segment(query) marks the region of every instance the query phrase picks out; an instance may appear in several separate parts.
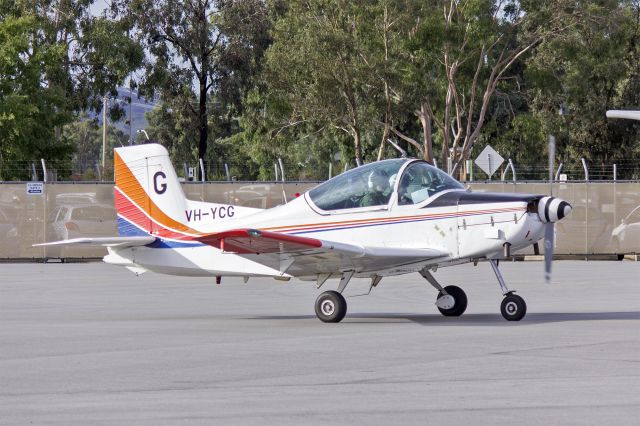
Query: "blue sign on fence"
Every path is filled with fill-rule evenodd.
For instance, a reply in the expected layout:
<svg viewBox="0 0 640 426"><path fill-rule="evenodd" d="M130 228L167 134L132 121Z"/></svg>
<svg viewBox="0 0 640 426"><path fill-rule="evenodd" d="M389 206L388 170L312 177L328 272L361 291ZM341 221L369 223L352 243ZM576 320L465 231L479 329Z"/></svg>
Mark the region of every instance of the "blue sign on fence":
<svg viewBox="0 0 640 426"><path fill-rule="evenodd" d="M26 193L29 195L42 195L44 191L44 187L43 182L28 182L26 186Z"/></svg>

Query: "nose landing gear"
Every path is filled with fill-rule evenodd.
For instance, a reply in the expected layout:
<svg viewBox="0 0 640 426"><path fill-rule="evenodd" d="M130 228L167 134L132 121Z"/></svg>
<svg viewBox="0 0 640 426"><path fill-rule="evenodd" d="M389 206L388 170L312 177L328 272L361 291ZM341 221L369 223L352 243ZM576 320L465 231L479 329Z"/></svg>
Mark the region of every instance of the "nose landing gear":
<svg viewBox="0 0 640 426"><path fill-rule="evenodd" d="M497 278L501 288L504 298L501 304L501 315L508 321L520 321L526 314L527 307L523 298L515 294L507 288L501 273L495 260L488 260Z"/></svg>

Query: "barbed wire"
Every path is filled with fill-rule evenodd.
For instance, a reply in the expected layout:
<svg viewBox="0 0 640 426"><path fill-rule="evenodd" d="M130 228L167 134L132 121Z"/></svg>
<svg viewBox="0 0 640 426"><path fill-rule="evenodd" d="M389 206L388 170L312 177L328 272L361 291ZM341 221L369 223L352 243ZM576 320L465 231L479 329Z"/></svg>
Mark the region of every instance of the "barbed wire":
<svg viewBox="0 0 640 426"><path fill-rule="evenodd" d="M583 181L587 179L591 181L640 180L640 159L628 159L611 164L587 165L587 172L581 167L563 165L558 172L558 163L554 172L554 179L573 181ZM103 171L100 161L44 161L47 172L47 181L113 181L113 168L110 164ZM255 166L240 162L204 161L205 174L208 181L224 181L228 180L245 181L254 181L258 170ZM13 181L43 180L44 172L41 161L5 161L0 164L0 180ZM547 165L537 164L514 164L516 181L548 181L549 174ZM307 181L317 181L317 171L304 169L288 170L284 164L286 180ZM189 168L193 174L191 180L197 180L201 175L199 164L174 164L178 177L190 181ZM491 180L513 180L513 172L504 165L491 176ZM467 173L467 180L482 181L490 179L477 165L473 165L473 174ZM277 180L275 170L265 181ZM278 170L278 179L282 178L280 170ZM335 168L336 174L342 171ZM304 176L315 176L310 178Z"/></svg>

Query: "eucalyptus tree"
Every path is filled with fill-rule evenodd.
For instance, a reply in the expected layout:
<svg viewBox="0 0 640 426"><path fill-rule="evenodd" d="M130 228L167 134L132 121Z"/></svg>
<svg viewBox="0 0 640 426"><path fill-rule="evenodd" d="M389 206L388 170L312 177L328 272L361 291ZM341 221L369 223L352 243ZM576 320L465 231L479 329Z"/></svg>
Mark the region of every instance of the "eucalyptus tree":
<svg viewBox="0 0 640 426"><path fill-rule="evenodd" d="M268 33L269 23L264 2L260 0L116 0L111 9L121 17L127 17L132 24L133 34L145 46L148 56L145 65L145 73L141 83L143 91L158 95L161 101L169 101L192 114L197 124L197 158L205 158L207 150L213 109L215 113L213 120L225 115L229 116L240 109L242 96L252 76L259 67L261 55L269 41Z"/></svg>
<svg viewBox="0 0 640 426"><path fill-rule="evenodd" d="M73 148L62 132L62 126L72 121L78 112L88 109L99 110L102 105L100 101L105 93L114 93L130 71L138 66L142 58L142 50L128 38L122 22L91 14L89 9L94 0L17 0L0 3L0 118L0 154L6 162L41 158L54 159L69 156ZM113 110L115 118L119 111Z"/></svg>
<svg viewBox="0 0 640 426"><path fill-rule="evenodd" d="M373 36L372 16L375 12L376 0L369 0L357 2L346 0L304 0L290 3L286 12L275 24L273 32L273 42L267 54L264 79L269 92L278 99L277 105L285 104L289 107L281 110L285 115L281 117L280 124L272 133L276 135L295 127L303 126L312 132L341 132L350 139L356 161L362 163L364 155L363 135L377 123L378 112L374 98L381 96L380 84L384 79L377 78L373 70L374 66L367 54L367 45Z"/></svg>
<svg viewBox="0 0 640 426"><path fill-rule="evenodd" d="M422 146L425 158L432 158L433 126L440 134L442 142L441 157L443 163L452 162L452 174L458 173L465 160L469 158L473 146L481 134L493 98L498 87L513 81L512 67L535 47L564 33L577 20L576 7L561 0L542 2L511 0L497 2L493 0L440 0L427 3L416 1L415 26L409 35L407 46L410 56L407 74L423 90L416 111L423 128L423 142L419 145L414 139L413 144Z"/></svg>
<svg viewBox="0 0 640 426"><path fill-rule="evenodd" d="M546 132L555 134L558 138L561 157L566 166L581 169L580 159L585 158L594 168L601 166L604 170L613 163L626 162L640 155L640 147L638 143L639 125L632 121L607 119L605 114L608 109L640 109L640 5L637 1L619 0L603 1L587 1L582 3L582 18L564 37L540 46L527 63L527 79L531 110ZM558 115L559 107L563 107L564 115ZM634 170L630 168L626 177L631 177ZM637 177L637 161L635 171Z"/></svg>

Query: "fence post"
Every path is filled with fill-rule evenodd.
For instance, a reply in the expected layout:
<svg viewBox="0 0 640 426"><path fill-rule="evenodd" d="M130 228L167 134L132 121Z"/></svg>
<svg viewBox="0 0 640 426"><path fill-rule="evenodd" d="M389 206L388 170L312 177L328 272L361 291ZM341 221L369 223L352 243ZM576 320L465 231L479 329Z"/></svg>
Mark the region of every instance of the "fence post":
<svg viewBox="0 0 640 426"><path fill-rule="evenodd" d="M200 158L199 161L199 163L201 171L201 182L205 182L206 177L205 176L205 172L204 163L202 158Z"/></svg>
<svg viewBox="0 0 640 426"><path fill-rule="evenodd" d="M279 156L278 161L278 163L280 167L281 175L281 185L283 200L285 204L288 203L284 186L285 180L285 176L283 164L282 160Z"/></svg>
<svg viewBox="0 0 640 426"><path fill-rule="evenodd" d="M614 163L613 166L613 181L616 181L617 179L617 164Z"/></svg>
<svg viewBox="0 0 640 426"><path fill-rule="evenodd" d="M329 179L333 178L332 177L332 162L329 162Z"/></svg>
<svg viewBox="0 0 640 426"><path fill-rule="evenodd" d="M586 162L584 158L581 158L581 160L583 167L585 175L585 181L589 181L589 177L588 170Z"/></svg>
<svg viewBox="0 0 640 426"><path fill-rule="evenodd" d="M227 181L231 181L230 174L229 170L228 165L227 163L224 163L225 170Z"/></svg>
<svg viewBox="0 0 640 426"><path fill-rule="evenodd" d="M282 159L280 158L278 158L278 163L280 167L281 174L281 178L282 182L285 182L285 176Z"/></svg>
<svg viewBox="0 0 640 426"><path fill-rule="evenodd" d="M557 170L555 175L555 179L553 180L557 181L559 180L559 176L563 166L563 162L562 164L561 162Z"/></svg>
<svg viewBox="0 0 640 426"><path fill-rule="evenodd" d="M43 171L44 176L43 177L43 182L47 183L47 173L46 164L44 159L41 159L41 163Z"/></svg>
<svg viewBox="0 0 640 426"><path fill-rule="evenodd" d="M516 183L517 181L517 175L515 169L515 167L511 159L509 159L509 163L510 163L513 175L513 182Z"/></svg>
<svg viewBox="0 0 640 426"><path fill-rule="evenodd" d="M47 172L45 160L41 157L41 163L43 170L43 183L44 181L43 190L43 230L42 243L46 242L47 236L46 229L47 231L47 220L46 220L48 216L47 211L47 184L46 186L47 178ZM43 260L46 260L47 254L47 246L43 246Z"/></svg>

